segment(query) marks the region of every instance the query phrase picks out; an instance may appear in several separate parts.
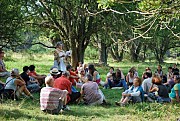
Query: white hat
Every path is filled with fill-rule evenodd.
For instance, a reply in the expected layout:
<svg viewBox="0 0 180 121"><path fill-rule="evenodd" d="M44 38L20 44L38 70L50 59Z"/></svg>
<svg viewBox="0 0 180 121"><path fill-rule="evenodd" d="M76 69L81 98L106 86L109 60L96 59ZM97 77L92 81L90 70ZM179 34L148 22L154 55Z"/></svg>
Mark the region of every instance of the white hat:
<svg viewBox="0 0 180 121"><path fill-rule="evenodd" d="M57 68L52 68L54 69L50 70L50 74L55 75L59 75L60 73Z"/></svg>
<svg viewBox="0 0 180 121"><path fill-rule="evenodd" d="M13 68L11 72L11 76L18 76L19 74L19 70L17 68Z"/></svg>

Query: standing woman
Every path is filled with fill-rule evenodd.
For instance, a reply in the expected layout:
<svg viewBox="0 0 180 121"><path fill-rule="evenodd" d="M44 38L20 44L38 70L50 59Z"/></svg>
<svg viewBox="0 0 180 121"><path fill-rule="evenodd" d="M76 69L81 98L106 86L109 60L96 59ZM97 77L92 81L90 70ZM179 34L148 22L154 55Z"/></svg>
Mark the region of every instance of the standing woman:
<svg viewBox="0 0 180 121"><path fill-rule="evenodd" d="M58 70L62 72L65 71L66 71L66 67L65 62L64 63L66 53L65 52L63 49L63 45L62 42L58 42L56 46L56 48L54 52L54 66L58 68Z"/></svg>

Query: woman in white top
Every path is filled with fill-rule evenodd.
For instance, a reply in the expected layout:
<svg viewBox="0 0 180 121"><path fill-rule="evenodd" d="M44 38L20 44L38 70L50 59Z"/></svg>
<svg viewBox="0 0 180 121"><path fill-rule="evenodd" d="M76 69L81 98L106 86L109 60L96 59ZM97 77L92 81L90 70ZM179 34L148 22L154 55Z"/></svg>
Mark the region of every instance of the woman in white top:
<svg viewBox="0 0 180 121"><path fill-rule="evenodd" d="M58 42L56 46L56 50L54 52L54 66L58 68L58 70L62 72L65 71L66 71L66 66L64 61L65 59L66 54L64 50L63 49L63 44L60 42Z"/></svg>
<svg viewBox="0 0 180 121"><path fill-rule="evenodd" d="M129 72L126 77L126 80L128 84L128 86L132 86L133 84L133 80L137 77L134 71L135 70L130 69Z"/></svg>

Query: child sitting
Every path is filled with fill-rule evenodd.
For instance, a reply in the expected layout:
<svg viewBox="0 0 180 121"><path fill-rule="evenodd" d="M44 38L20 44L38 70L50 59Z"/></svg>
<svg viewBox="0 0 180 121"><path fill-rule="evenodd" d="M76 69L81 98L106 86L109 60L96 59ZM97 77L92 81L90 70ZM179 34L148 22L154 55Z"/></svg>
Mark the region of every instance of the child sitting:
<svg viewBox="0 0 180 121"><path fill-rule="evenodd" d="M134 103L142 102L143 100L144 92L141 86L141 82L142 83L140 78L136 77L133 81L133 87L132 85L129 89L122 93L122 97L120 101L119 102L115 102L116 105L121 106L125 106L128 102L128 101L132 100L133 104Z"/></svg>
<svg viewBox="0 0 180 121"><path fill-rule="evenodd" d="M178 75L174 77L174 80L175 84L173 88L171 89L171 93L169 95L170 99L171 97L171 101L172 103L176 102L180 102L180 76Z"/></svg>
<svg viewBox="0 0 180 121"><path fill-rule="evenodd" d="M168 90L166 86L162 84L162 80L159 76L155 76L154 78L153 76L152 82L152 86L150 90L150 95L155 95L152 97L155 97L154 100L157 100L158 103L169 102L170 102L170 100L168 94ZM155 85L157 86L154 86Z"/></svg>

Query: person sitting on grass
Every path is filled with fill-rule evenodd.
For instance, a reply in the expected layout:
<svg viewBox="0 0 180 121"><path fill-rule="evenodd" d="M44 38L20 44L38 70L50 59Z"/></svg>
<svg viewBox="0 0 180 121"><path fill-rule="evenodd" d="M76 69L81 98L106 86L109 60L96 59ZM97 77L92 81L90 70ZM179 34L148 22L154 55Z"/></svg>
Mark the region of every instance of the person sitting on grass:
<svg viewBox="0 0 180 121"><path fill-rule="evenodd" d="M171 101L172 103L176 102L180 103L180 75L178 75L174 77L174 80L175 84L173 88L171 89L171 93L169 95L170 99L171 97Z"/></svg>
<svg viewBox="0 0 180 121"><path fill-rule="evenodd" d="M174 73L172 74L179 75L179 70L176 63L175 65L174 63L172 71Z"/></svg>
<svg viewBox="0 0 180 121"><path fill-rule="evenodd" d="M114 72L114 68L112 67L110 67L109 71L106 76L106 82L108 82L108 79L112 79L114 74L116 74Z"/></svg>
<svg viewBox="0 0 180 121"><path fill-rule="evenodd" d="M128 85L128 86L132 86L133 84L133 82L134 78L138 77L135 75L135 71L131 68L129 71L129 72L126 77L126 81Z"/></svg>
<svg viewBox="0 0 180 121"><path fill-rule="evenodd" d="M155 73L157 73L155 74L161 78L163 77L163 75L162 66L160 65L158 65L157 70Z"/></svg>
<svg viewBox="0 0 180 121"><path fill-rule="evenodd" d="M166 86L162 84L162 79L158 76L156 76L152 78L152 85L150 89L150 93L148 94L150 97L150 99L152 95L154 98L153 100L155 100L159 103L161 103L166 102L166 103L170 102L170 99L168 95L168 90ZM155 85L157 86L154 86Z"/></svg>
<svg viewBox="0 0 180 121"><path fill-rule="evenodd" d="M29 72L29 67L28 66L24 66L23 68L23 72L20 74L21 78L25 81L27 88L31 93L33 92L37 92L41 90L40 89L39 82L35 79L31 79L28 74Z"/></svg>
<svg viewBox="0 0 180 121"><path fill-rule="evenodd" d="M105 84L104 88L105 87L106 89L109 85L110 88L115 87L123 87L125 91L127 88L128 90L128 87L125 80L124 81L124 76L121 70L119 69L117 69L115 74L114 74L112 79L108 79L108 84Z"/></svg>
<svg viewBox="0 0 180 121"><path fill-rule="evenodd" d="M88 105L99 105L104 103L102 102L106 102L105 99L105 98L102 92L99 88L97 83L95 82L93 82L93 77L89 74L87 74L86 78L86 82L82 85L80 93L81 93L81 97L83 97L84 103Z"/></svg>
<svg viewBox="0 0 180 121"><path fill-rule="evenodd" d="M8 98L17 99L18 99L22 93L26 94L28 96L32 99L33 99L33 96L32 95L26 87L26 85L25 81L21 78L19 74L19 70L15 68L16 69L12 69L11 74L11 76L7 78L5 88L5 92L7 92L10 97Z"/></svg>
<svg viewBox="0 0 180 121"><path fill-rule="evenodd" d="M29 68L30 72L27 74L30 76L38 80L38 81L41 87L44 83L45 79L46 76L44 75L37 74L35 70L35 66L34 65L30 65Z"/></svg>
<svg viewBox="0 0 180 121"><path fill-rule="evenodd" d="M151 72L151 71L150 67L147 67L143 73L142 76L142 81L143 81L148 78L146 74L146 72Z"/></svg>
<svg viewBox="0 0 180 121"><path fill-rule="evenodd" d="M122 97L120 101L119 102L115 102L116 105L121 106L125 106L127 103L128 105L128 103L131 99L133 103L139 103L143 101L144 97L144 92L141 86L141 79L137 77L133 80L133 87L132 85L129 89L122 93Z"/></svg>
<svg viewBox="0 0 180 121"><path fill-rule="evenodd" d="M4 56L4 51L3 53L2 49L0 49L0 77L9 77L10 76L10 72L7 71L3 60Z"/></svg>
<svg viewBox="0 0 180 121"><path fill-rule="evenodd" d="M50 74L47 76L51 76L55 79L59 78L61 75L61 74L58 69L59 68L54 67L50 69Z"/></svg>
<svg viewBox="0 0 180 121"><path fill-rule="evenodd" d="M92 77L93 75L93 81L97 83L99 86L99 84L103 86L104 86L104 82L102 81L99 73L95 68L93 64L90 64L88 67L89 75L90 73Z"/></svg>
<svg viewBox="0 0 180 121"><path fill-rule="evenodd" d="M54 88L57 88L63 90L67 90L68 92L67 99L67 103L76 103L76 102L79 98L80 96L80 92L73 92L72 89L72 84L69 80L69 77L70 75L68 71L64 71L62 74L62 76L56 79L55 80L54 84Z"/></svg>
<svg viewBox="0 0 180 121"><path fill-rule="evenodd" d="M40 106L42 107L40 107L43 112L46 112L52 114L60 114L58 113L62 110L61 109L63 110L67 108L66 103L67 105L67 97L68 91L66 90L62 90L55 88L53 88L54 82L54 78L51 76L47 76L45 79L45 81L46 87L44 87L41 89L40 96Z"/></svg>
<svg viewBox="0 0 180 121"><path fill-rule="evenodd" d="M72 66L71 65L67 65L66 69L70 74L70 75L69 79L73 86L76 86L76 83L79 82L79 77L77 73L76 75L76 73L72 71Z"/></svg>
<svg viewBox="0 0 180 121"><path fill-rule="evenodd" d="M142 87L145 93L148 94L150 90L150 89L152 86L152 72L151 71L147 71L145 74L146 79L144 79L144 81L142 83Z"/></svg>

